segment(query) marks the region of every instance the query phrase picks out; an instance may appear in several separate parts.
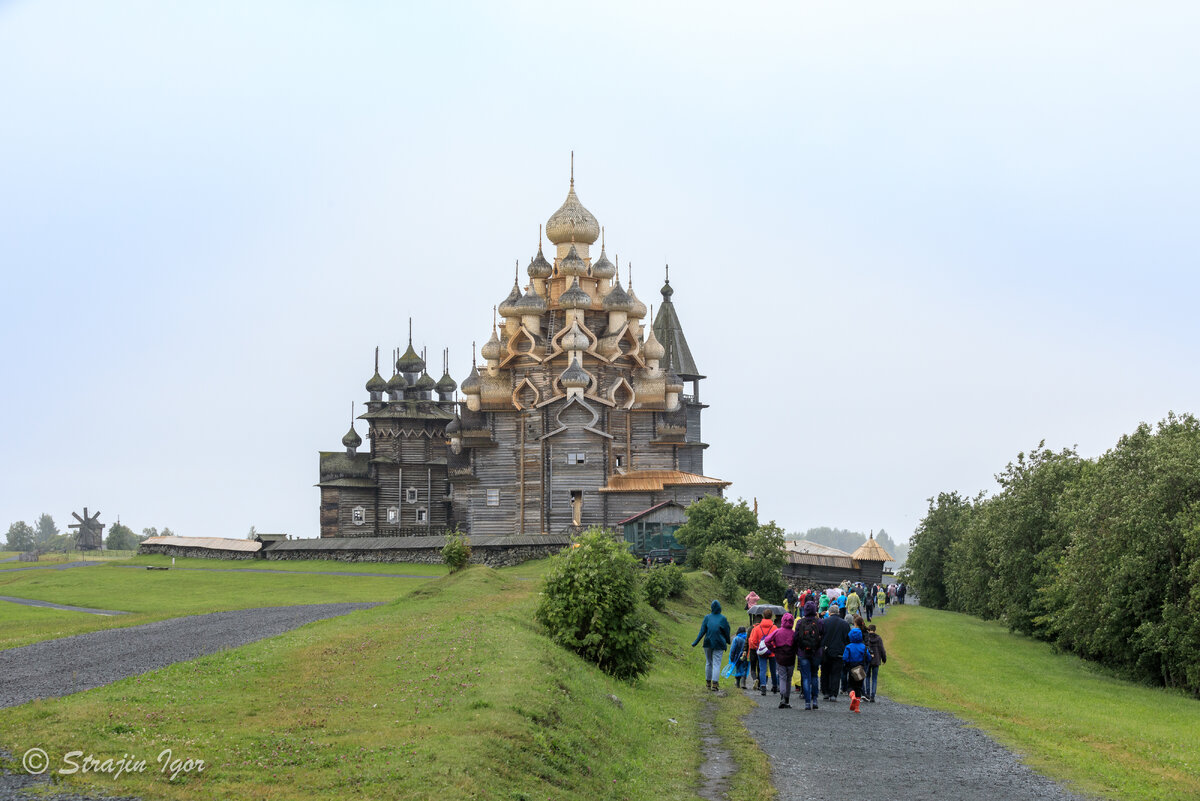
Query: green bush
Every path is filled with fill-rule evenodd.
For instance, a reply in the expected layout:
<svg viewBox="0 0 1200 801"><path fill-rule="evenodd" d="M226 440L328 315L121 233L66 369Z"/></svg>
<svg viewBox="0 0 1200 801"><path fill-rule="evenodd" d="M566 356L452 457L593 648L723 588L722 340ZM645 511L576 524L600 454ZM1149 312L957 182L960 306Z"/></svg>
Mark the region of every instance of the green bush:
<svg viewBox="0 0 1200 801"><path fill-rule="evenodd" d="M638 561L608 531L592 528L580 535L574 546L553 557L545 577L536 617L554 641L593 662L610 675L623 679L632 679L648 671L652 659L649 644L650 622L638 607L641 592Z"/></svg>
<svg viewBox="0 0 1200 801"><path fill-rule="evenodd" d="M703 568L719 579L723 579L725 575L731 572L736 572L744 556L723 542L718 542L709 545L704 551L700 561Z"/></svg>
<svg viewBox="0 0 1200 801"><path fill-rule="evenodd" d="M659 566L651 569L646 577L643 587L646 599L654 608L661 610L667 599L680 596L685 588L683 572L677 565L670 564Z"/></svg>
<svg viewBox="0 0 1200 801"><path fill-rule="evenodd" d="M726 573L722 578L721 585L721 594L727 604L732 608L739 607L743 601L743 596L737 581L736 574L732 571Z"/></svg>
<svg viewBox="0 0 1200 801"><path fill-rule="evenodd" d="M446 543L441 550L442 559L450 568L451 572L455 572L465 567L469 562L471 555L471 549L469 538L464 534L456 530L446 535Z"/></svg>

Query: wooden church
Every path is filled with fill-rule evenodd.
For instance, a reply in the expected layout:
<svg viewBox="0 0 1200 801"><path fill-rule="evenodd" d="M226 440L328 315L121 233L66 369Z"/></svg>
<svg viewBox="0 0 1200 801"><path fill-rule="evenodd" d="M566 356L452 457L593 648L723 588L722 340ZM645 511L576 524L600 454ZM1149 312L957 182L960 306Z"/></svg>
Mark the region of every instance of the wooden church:
<svg viewBox="0 0 1200 801"><path fill-rule="evenodd" d="M471 534L505 537L570 534L591 526L611 528L668 501L683 506L707 494L720 495L730 482L704 476L700 375L676 312L668 273L653 322L630 282L624 287L602 241L599 255L591 252L603 230L575 193L573 167L567 199L546 223L545 234L553 248L552 260L545 257L540 237L523 286L517 280L494 311L500 317L460 388L446 370L434 381L424 357L413 349L410 323L408 349L397 356L389 379L376 370L366 384L366 449L353 424L342 440L344 451L320 453L321 537L381 537L437 535L456 528Z"/></svg>

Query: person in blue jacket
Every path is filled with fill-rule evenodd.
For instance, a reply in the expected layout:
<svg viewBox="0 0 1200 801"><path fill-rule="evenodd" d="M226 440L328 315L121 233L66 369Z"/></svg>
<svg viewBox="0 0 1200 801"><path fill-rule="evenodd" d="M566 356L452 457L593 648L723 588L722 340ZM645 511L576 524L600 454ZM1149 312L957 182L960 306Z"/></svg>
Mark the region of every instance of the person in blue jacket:
<svg viewBox="0 0 1200 801"><path fill-rule="evenodd" d="M748 635L745 626L740 626L737 631L731 644L729 660L733 667L733 674L736 686L741 689L746 689L745 680L749 672L749 658L747 646Z"/></svg>
<svg viewBox="0 0 1200 801"><path fill-rule="evenodd" d="M702 622L698 636L691 646L695 647L703 638L704 642L706 686L713 691L717 691L724 651L728 648L731 640L729 623L721 611L721 606L718 600L714 599L711 604L711 613L705 616Z"/></svg>
<svg viewBox="0 0 1200 801"><path fill-rule="evenodd" d="M849 633L849 642L845 647L842 658L844 669L848 678L850 689L851 711L855 713L860 712L860 702L863 692L865 673L871 662L871 655L869 650L863 643L862 631L858 628L852 628ZM856 667L862 668L863 678L854 679L853 673Z"/></svg>

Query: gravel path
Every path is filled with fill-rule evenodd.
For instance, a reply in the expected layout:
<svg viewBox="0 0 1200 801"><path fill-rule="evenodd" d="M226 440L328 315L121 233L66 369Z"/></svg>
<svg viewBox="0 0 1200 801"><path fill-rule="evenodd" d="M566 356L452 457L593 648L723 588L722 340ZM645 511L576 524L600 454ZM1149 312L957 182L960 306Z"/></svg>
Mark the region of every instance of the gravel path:
<svg viewBox="0 0 1200 801"><path fill-rule="evenodd" d="M783 798L798 801L825 801L832 798L887 798L893 801L923 801L930 799L965 801L1083 801L1051 780L1034 773L1011 752L956 717L943 712L895 703L879 695L877 704L863 703L860 715L849 712L849 699L842 695L837 703L822 702L818 711L803 711L803 697L793 693L791 709L778 709L778 696L750 694L759 706L743 720L771 761L773 782Z"/></svg>
<svg viewBox="0 0 1200 801"><path fill-rule="evenodd" d="M232 648L277 635L307 623L378 605L371 603L337 603L251 609L183 617L136 626L93 632L0 651L0 708L14 706L39 698L61 696L100 686L225 649Z"/></svg>
<svg viewBox="0 0 1200 801"><path fill-rule="evenodd" d="M378 573L343 571L325 571L291 570L244 568L204 568L170 567L169 570L188 570L212 572L259 573L269 573L295 575L328 575L374 577L396 577L414 579L434 579L438 576L406 574ZM119 565L124 568L145 570L147 566L141 565Z"/></svg>
<svg viewBox="0 0 1200 801"><path fill-rule="evenodd" d="M49 569L58 570L90 566L104 564L104 561L98 560L82 560L73 562L46 564L33 564L27 567L12 568L3 570L5 574L18 572L26 570L44 570Z"/></svg>
<svg viewBox="0 0 1200 801"><path fill-rule="evenodd" d="M65 605L44 601L10 596L0 595L0 601L4 601L22 605L56 609L70 611L75 611L106 616L124 615L130 613L126 611L111 610Z"/></svg>

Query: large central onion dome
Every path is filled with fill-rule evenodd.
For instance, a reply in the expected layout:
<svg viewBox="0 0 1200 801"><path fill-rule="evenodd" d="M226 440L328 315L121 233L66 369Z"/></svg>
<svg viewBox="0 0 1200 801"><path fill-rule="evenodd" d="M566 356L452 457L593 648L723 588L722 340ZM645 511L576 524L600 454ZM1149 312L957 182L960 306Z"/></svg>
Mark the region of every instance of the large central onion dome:
<svg viewBox="0 0 1200 801"><path fill-rule="evenodd" d="M580 202L575 192L572 174L568 196L562 205L548 220L546 226L546 237L555 245L573 241L579 243L592 244L600 237L600 227L598 221Z"/></svg>

